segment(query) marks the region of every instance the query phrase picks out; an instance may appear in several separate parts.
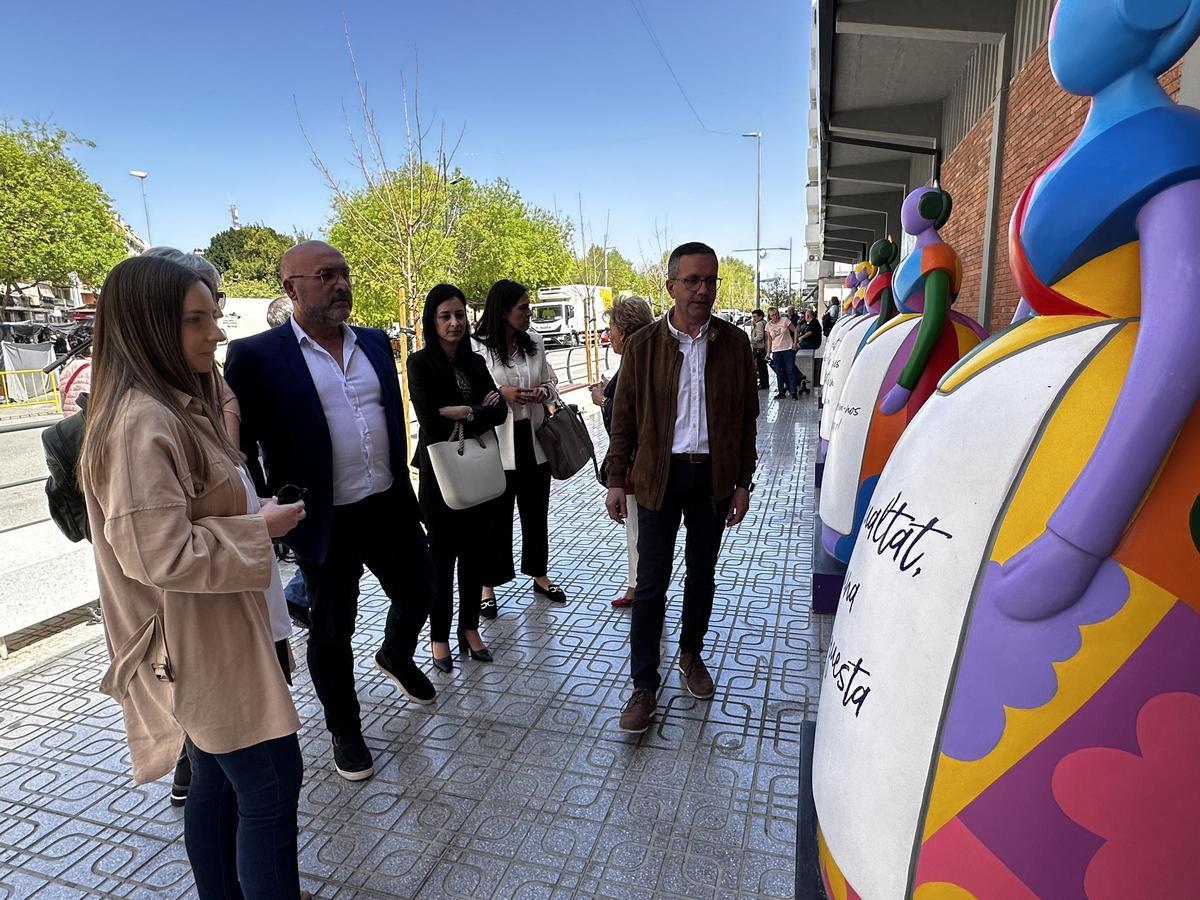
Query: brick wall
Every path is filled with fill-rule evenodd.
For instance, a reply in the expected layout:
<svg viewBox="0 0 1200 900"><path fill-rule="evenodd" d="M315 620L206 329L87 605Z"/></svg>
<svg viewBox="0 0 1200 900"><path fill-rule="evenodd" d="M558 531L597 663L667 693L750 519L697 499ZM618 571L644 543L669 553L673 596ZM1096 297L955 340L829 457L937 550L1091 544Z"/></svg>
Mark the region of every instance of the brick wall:
<svg viewBox="0 0 1200 900"><path fill-rule="evenodd" d="M953 198L953 210L951 218L941 232L944 239L959 253L963 270L963 282L955 308L962 314L978 317L980 282L988 182L988 172L993 116L990 106L956 148L943 162L941 170L941 185Z"/></svg>
<svg viewBox="0 0 1200 900"><path fill-rule="evenodd" d="M1068 95L1053 81L1044 44L1011 80L1001 182L1000 208L991 323L984 323L992 332L1010 323L1020 297L1009 268L1007 235L1010 218L1020 194L1041 168L1075 138L1082 126L1088 110L1088 99ZM942 184L954 197L956 211L942 234L957 249L964 266L964 281L957 308L969 315L977 315L991 134L992 112L990 106L968 135L942 163ZM1178 99L1182 66L1178 63L1159 80L1172 97Z"/></svg>

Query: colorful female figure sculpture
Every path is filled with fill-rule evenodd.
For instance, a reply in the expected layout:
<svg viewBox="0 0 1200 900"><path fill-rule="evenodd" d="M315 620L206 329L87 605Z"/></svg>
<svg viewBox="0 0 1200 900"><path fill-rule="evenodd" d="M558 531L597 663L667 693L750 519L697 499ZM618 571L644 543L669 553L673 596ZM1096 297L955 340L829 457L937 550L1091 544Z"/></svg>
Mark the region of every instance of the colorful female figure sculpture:
<svg viewBox="0 0 1200 900"><path fill-rule="evenodd" d="M1036 313L990 341L948 374L894 452L878 488L846 576L854 600L838 613L822 694L813 770L824 872L831 897L1187 898L1200 896L1200 768L1194 763L1200 728L1200 319L1192 308L1200 291L1200 112L1172 104L1156 80L1200 36L1200 0L1059 0L1048 47L1055 79L1069 92L1093 97L1087 122L1075 142L1028 187L1014 212L1009 251L1019 288Z"/></svg>
<svg viewBox="0 0 1200 900"><path fill-rule="evenodd" d="M826 459L819 510L822 523L822 540L826 551L844 562L849 560L881 472L906 427L934 391L941 376L986 337L986 331L972 319L950 309L962 278L958 256L937 232L947 221L953 205L949 194L939 188L923 187L909 194L902 207L902 225L917 240L914 250L900 265L893 278L894 293L904 313L876 330L858 355L839 398Z"/></svg>
<svg viewBox="0 0 1200 900"><path fill-rule="evenodd" d="M860 350L877 330L892 319L898 312L893 289L893 270L899 258L899 248L890 237L874 242L870 251L870 260L877 270L876 276L868 283L866 294L866 302L868 311L874 318L860 344Z"/></svg>
<svg viewBox="0 0 1200 900"><path fill-rule="evenodd" d="M832 430L840 396L859 346L859 339L849 340L848 335L855 334L862 335L869 326L871 317L862 315L866 310L865 300L867 284L876 271L870 260L856 264L847 278L848 288L853 281L853 288L845 302L850 311L841 316L831 333L824 359L824 377L822 387L822 415L819 432L821 449L826 450Z"/></svg>

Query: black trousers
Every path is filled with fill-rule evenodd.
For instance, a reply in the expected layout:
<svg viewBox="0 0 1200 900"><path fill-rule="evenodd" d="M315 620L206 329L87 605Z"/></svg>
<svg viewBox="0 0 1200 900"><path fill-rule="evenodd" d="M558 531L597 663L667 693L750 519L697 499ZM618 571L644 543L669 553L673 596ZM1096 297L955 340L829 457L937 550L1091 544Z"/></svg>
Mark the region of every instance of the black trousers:
<svg viewBox="0 0 1200 900"><path fill-rule="evenodd" d="M532 426L529 420L514 422L515 470L505 471L507 487L505 494L494 503L491 529L488 536L490 561L485 576L485 583L492 587L515 579L513 538L514 504L519 512L522 528L521 572L534 578L546 575L548 567L548 514L551 477L548 464L538 464L534 455Z"/></svg>
<svg viewBox="0 0 1200 900"><path fill-rule="evenodd" d="M666 606L666 594L672 575L673 557L681 520L686 527L685 550L686 579L684 584L680 651L700 654L711 616L715 586L715 569L731 498L713 500L710 463L693 463L672 459L663 504L657 512L638 505L639 523L637 584L632 605L630 633L632 679L635 687L656 691L660 685L660 646Z"/></svg>
<svg viewBox="0 0 1200 900"><path fill-rule="evenodd" d="M457 563L459 595L459 631L478 630L484 572L483 543L488 537L495 501L463 510L453 510L446 505L431 467L422 466L419 490L419 499L426 524L436 580L435 596L430 612L430 639L436 642L448 642L453 614L453 582Z"/></svg>
<svg viewBox="0 0 1200 900"><path fill-rule="evenodd" d="M755 349L753 353L756 365L756 369L759 389L764 389L769 387L769 372L767 358L767 354L765 349Z"/></svg>
<svg viewBox="0 0 1200 900"><path fill-rule="evenodd" d="M355 689L352 640L357 622L359 587L364 565L376 576L390 602L386 620L382 650L389 667L402 669L411 663L420 633L428 616L434 591L433 566L426 538L420 524L403 511L391 491L377 493L358 502L333 508L332 541L324 563L298 560L310 600L311 625L308 637L307 658L313 685L324 710L327 728L336 737L361 732L360 708Z"/></svg>

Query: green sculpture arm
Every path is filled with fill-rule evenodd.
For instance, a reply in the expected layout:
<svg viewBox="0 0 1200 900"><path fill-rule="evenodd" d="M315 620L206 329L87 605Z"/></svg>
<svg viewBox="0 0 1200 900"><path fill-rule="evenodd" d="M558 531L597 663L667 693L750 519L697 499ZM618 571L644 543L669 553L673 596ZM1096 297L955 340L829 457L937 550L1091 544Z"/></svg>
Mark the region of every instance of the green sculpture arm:
<svg viewBox="0 0 1200 900"><path fill-rule="evenodd" d="M880 291L880 303L878 316L874 327L876 331L883 325L896 315L898 311L891 285L889 284Z"/></svg>
<svg viewBox="0 0 1200 900"><path fill-rule="evenodd" d="M950 303L949 293L950 285L949 273L936 269L925 278L925 302L918 333L912 351L898 379L898 384L910 392L914 389L926 366L946 322Z"/></svg>

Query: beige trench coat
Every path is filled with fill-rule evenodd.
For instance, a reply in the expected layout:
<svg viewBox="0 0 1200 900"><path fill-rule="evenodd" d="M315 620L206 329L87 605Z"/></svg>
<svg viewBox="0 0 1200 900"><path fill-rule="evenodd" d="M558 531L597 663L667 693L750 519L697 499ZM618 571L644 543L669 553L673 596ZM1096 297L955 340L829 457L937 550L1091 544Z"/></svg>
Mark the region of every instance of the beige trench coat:
<svg viewBox="0 0 1200 900"><path fill-rule="evenodd" d="M123 400L106 447L105 476L94 485L83 479L100 589L100 601L111 664L100 687L122 705L135 783L155 780L173 769L186 733L205 752L221 754L297 732L299 721L272 642L264 592L270 581L273 551L264 518L247 514L245 489L233 462L224 454L197 401L180 392L175 397L201 427L211 476L202 482L186 433L165 406L135 389Z"/></svg>

